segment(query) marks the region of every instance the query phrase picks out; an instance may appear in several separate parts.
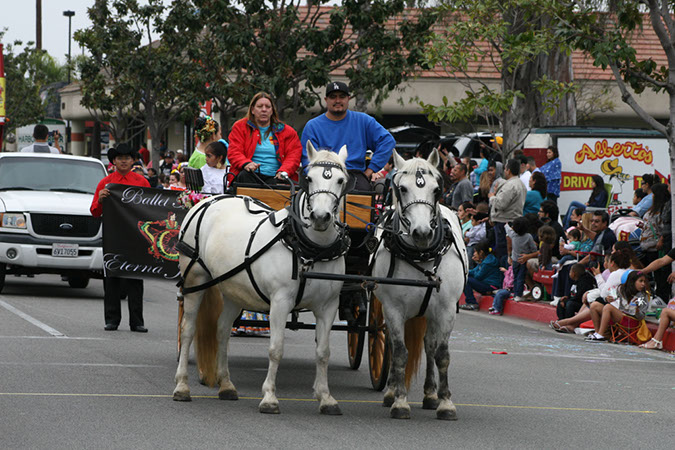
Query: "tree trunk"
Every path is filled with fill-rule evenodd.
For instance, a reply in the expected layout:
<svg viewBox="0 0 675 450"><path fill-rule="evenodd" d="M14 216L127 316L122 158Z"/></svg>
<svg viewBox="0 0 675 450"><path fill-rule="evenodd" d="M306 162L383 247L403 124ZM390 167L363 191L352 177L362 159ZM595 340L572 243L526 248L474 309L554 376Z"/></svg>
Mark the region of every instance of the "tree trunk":
<svg viewBox="0 0 675 450"><path fill-rule="evenodd" d="M573 75L571 55L567 56L565 52L556 47L551 49L548 54L542 53L532 61L518 65L514 74L507 69L512 66L508 60L504 58L504 67L502 71L502 89L521 92L525 98L515 97L511 109L501 116L502 130L504 135L503 152L505 157L511 154L514 149L519 145L522 133L530 128L554 125L576 125L576 101L573 94L566 95L557 102L557 107L553 115L545 111L546 96L541 94L534 86L534 82L541 79L545 76L552 80L568 83L573 81ZM517 21L523 16L515 12L508 16L514 18L509 30L510 34L517 34L522 24ZM549 19L545 18L540 21L540 27L550 27Z"/></svg>

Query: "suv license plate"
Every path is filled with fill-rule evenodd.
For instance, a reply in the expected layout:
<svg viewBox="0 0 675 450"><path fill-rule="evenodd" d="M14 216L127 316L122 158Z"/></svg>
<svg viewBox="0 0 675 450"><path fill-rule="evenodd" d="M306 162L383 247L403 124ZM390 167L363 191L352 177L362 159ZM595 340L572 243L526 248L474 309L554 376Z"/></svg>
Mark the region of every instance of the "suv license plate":
<svg viewBox="0 0 675 450"><path fill-rule="evenodd" d="M57 257L77 257L79 252L79 244L62 244L54 243L52 246L52 256Z"/></svg>

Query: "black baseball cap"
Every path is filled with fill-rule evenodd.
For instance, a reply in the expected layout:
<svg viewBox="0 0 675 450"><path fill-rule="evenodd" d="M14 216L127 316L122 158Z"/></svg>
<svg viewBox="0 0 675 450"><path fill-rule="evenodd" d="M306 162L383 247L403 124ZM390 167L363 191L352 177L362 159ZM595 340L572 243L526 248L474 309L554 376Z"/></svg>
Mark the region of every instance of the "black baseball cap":
<svg viewBox="0 0 675 450"><path fill-rule="evenodd" d="M326 89L326 93L325 95L327 96L333 92L337 91L342 92L348 95L350 95L349 89L347 85L343 82L335 81L336 82L331 82L327 85Z"/></svg>

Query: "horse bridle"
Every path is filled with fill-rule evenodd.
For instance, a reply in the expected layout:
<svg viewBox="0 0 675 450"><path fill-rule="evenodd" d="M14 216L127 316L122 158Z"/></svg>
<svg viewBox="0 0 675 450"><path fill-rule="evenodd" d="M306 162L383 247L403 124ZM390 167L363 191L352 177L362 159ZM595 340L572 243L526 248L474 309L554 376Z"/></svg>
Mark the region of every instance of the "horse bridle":
<svg viewBox="0 0 675 450"><path fill-rule="evenodd" d="M305 175L301 173L300 183L300 187L306 194L306 198L305 198L307 210L311 213L313 209L310 199L314 196L320 194L330 194L336 199L332 213L334 216L337 214L340 202L340 198L344 196L351 188L350 177L341 164L328 161L321 161L319 162L312 163L307 166L307 170L308 170L314 167L323 167L322 177L325 179L331 179L333 175L331 169L336 168L343 172L346 176L347 182L339 195L328 189L317 189L309 192L309 184Z"/></svg>
<svg viewBox="0 0 675 450"><path fill-rule="evenodd" d="M410 228L410 221L405 215L406 210L410 207L416 204L421 204L429 207L432 212L432 217L430 221L430 226L434 231L438 224L437 216L438 212L437 204L442 194L442 179L435 177L437 179L439 186L439 194L436 194L433 203L425 199L414 199L407 203L403 204L400 208L399 218L409 232ZM398 203L401 205L402 199L400 188L395 179L400 175L410 175L411 173L406 171L396 172L392 180L392 186ZM424 175L434 175L430 171L419 168L415 171L416 184L419 188L426 186L426 180L424 179Z"/></svg>

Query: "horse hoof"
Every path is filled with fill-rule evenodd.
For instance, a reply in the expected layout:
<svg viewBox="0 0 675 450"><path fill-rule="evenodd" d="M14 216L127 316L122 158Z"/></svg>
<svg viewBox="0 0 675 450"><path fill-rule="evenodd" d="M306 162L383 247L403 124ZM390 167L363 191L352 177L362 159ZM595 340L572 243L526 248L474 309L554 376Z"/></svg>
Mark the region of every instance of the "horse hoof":
<svg viewBox="0 0 675 450"><path fill-rule="evenodd" d="M236 390L223 390L225 391L220 391L218 394L219 399L222 400L227 400L234 401L238 400L238 394Z"/></svg>
<svg viewBox="0 0 675 450"><path fill-rule="evenodd" d="M390 411L390 417L396 419L410 419L410 410L405 408L392 408Z"/></svg>
<svg viewBox="0 0 675 450"><path fill-rule="evenodd" d="M441 420L445 420L456 421L457 419L457 415L456 410L440 410L436 412L437 418L437 419Z"/></svg>
<svg viewBox="0 0 675 450"><path fill-rule="evenodd" d="M393 404L395 399L393 395L391 396L385 396L383 399L382 407L391 407Z"/></svg>
<svg viewBox="0 0 675 450"><path fill-rule="evenodd" d="M424 398L423 401L422 408L426 410L435 410L437 409L439 404L439 400L436 398Z"/></svg>
<svg viewBox="0 0 675 450"><path fill-rule="evenodd" d="M320 408L320 413L324 415L342 415L342 413L338 405L334 404L335 405L322 405Z"/></svg>
<svg viewBox="0 0 675 450"><path fill-rule="evenodd" d="M173 400L175 401L186 402L190 402L191 398L190 393L178 392L174 392L173 395Z"/></svg>
<svg viewBox="0 0 675 450"><path fill-rule="evenodd" d="M280 409L278 404L261 404L259 407L259 412L265 414L280 414Z"/></svg>

